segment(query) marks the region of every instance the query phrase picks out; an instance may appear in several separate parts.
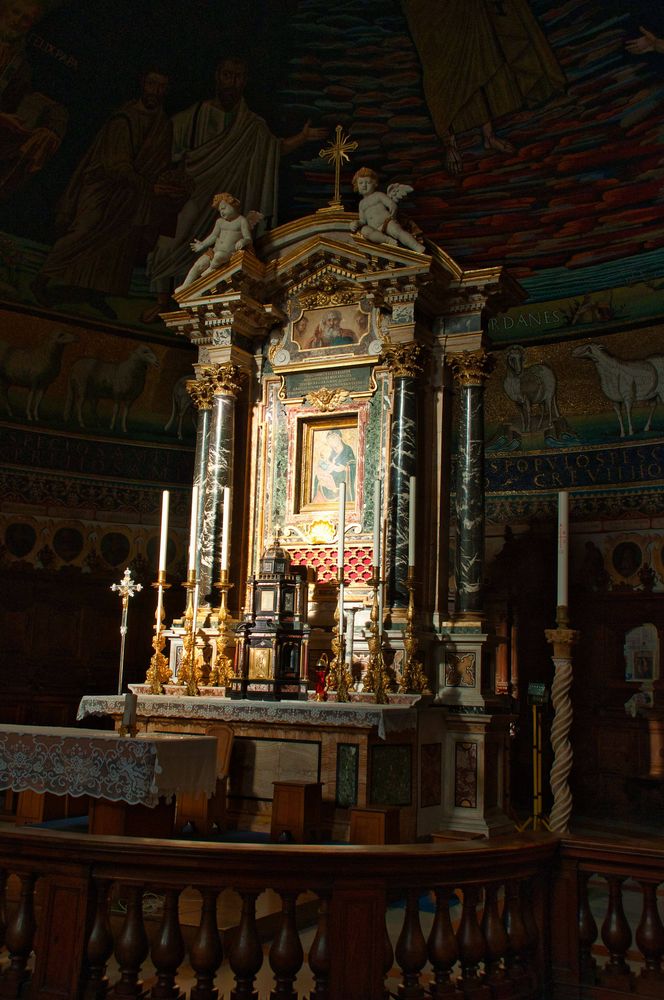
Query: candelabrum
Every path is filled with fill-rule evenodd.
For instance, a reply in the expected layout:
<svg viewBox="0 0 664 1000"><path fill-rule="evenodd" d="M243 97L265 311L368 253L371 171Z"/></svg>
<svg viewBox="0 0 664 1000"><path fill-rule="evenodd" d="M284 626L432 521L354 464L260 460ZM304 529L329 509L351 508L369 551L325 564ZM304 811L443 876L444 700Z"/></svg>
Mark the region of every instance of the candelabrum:
<svg viewBox="0 0 664 1000"><path fill-rule="evenodd" d="M331 643L333 657L330 662L327 678L327 690L336 692L336 702L349 702L349 691L352 685L352 675L345 662L345 634L343 618L341 608L344 580L341 574L338 581L339 589L339 599L336 607L334 619L335 623L335 633Z"/></svg>
<svg viewBox="0 0 664 1000"><path fill-rule="evenodd" d="M379 605L378 594L380 583L378 568L374 566L369 585L373 590L373 595L369 623L370 636L368 640L369 655L367 668L363 680L363 687L364 691L375 693L376 704L388 704L387 672L382 650L382 623L379 619Z"/></svg>
<svg viewBox="0 0 664 1000"><path fill-rule="evenodd" d="M409 594L409 599L405 626L403 634L404 654L404 663L399 682L399 691L410 693L421 693L427 690L427 679L419 659L415 655L418 645L414 627L415 613L414 593L415 589L415 566L409 566L407 573L407 586Z"/></svg>
<svg viewBox="0 0 664 1000"><path fill-rule="evenodd" d="M561 604L557 608L557 628L544 630L547 640L553 647L554 676L551 691L554 714L550 736L554 756L550 777L553 800L548 827L555 833L568 833L572 807L572 799L569 781L573 757L570 736L573 718L571 691L573 678L572 649L579 637L579 632L569 628L568 608Z"/></svg>
<svg viewBox="0 0 664 1000"><path fill-rule="evenodd" d="M178 675L178 683L185 686L187 695L194 696L198 694L198 686L200 679L196 653L196 624L194 618L194 596L197 585L196 569L189 569L187 580L183 585L188 591L187 605L184 617L183 652Z"/></svg>
<svg viewBox="0 0 664 1000"><path fill-rule="evenodd" d="M152 644L153 652L146 675L145 682L150 688L151 694L160 694L163 690L163 686L170 679L170 670L167 658L163 652L164 645L163 628L164 617L163 600L163 592L171 587L166 581L166 570L159 570L157 581L152 584L153 588L157 590L158 595Z"/></svg>
<svg viewBox="0 0 664 1000"><path fill-rule="evenodd" d="M224 687L228 686L233 675L233 661L226 653L226 648L229 643L229 638L228 620L230 616L227 606L228 592L234 585L228 581L228 569L222 569L220 582L213 584L220 592L220 605L217 617L219 632L217 639L215 663L211 671L209 681L210 685L217 687Z"/></svg>

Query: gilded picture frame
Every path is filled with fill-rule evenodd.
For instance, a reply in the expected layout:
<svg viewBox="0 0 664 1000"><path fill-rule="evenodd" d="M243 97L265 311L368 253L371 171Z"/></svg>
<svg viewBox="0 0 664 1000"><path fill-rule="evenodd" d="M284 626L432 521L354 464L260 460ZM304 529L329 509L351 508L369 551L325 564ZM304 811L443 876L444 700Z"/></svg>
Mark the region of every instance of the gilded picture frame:
<svg viewBox="0 0 664 1000"><path fill-rule="evenodd" d="M354 510L357 502L359 433L357 413L343 416L304 419L300 422L299 431L297 466L298 470L297 512L336 510L339 502L339 487L342 482L346 483L346 509Z"/></svg>

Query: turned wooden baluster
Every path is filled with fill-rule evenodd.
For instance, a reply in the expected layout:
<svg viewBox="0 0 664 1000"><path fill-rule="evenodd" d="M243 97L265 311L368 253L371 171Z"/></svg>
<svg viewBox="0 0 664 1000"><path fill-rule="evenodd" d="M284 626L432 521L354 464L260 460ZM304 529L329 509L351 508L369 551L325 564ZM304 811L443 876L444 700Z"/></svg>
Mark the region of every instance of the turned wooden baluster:
<svg viewBox="0 0 664 1000"><path fill-rule="evenodd" d="M433 969L434 977L428 988L428 995L431 1000L442 1000L458 993L451 979L451 971L458 958L458 948L450 917L450 891L448 887L435 888L436 910L427 945L428 957Z"/></svg>
<svg viewBox="0 0 664 1000"><path fill-rule="evenodd" d="M5 944L10 956L10 963L0 984L0 996L7 998L18 997L22 992L21 986L31 977L26 967L31 953L36 927L34 912L34 895L37 875L32 873L21 876L21 886L19 902L13 917L8 922L5 935Z"/></svg>
<svg viewBox="0 0 664 1000"><path fill-rule="evenodd" d="M539 931L534 913L532 899L533 885L525 881L521 885L521 903L522 915L527 937L527 942L525 950L526 971L529 978L531 990L534 996L538 995L539 983L539 971L537 954L539 939Z"/></svg>
<svg viewBox="0 0 664 1000"><path fill-rule="evenodd" d="M315 980L315 987L308 1000L329 1000L330 955L329 946L329 895L319 894L319 905L317 931L308 955L308 963Z"/></svg>
<svg viewBox="0 0 664 1000"><path fill-rule="evenodd" d="M142 965L148 955L149 943L144 924L142 908L143 887L134 885L126 888L128 894L127 911L123 925L116 941L115 954L121 975L114 988L114 996L140 998L143 994L143 982L139 979Z"/></svg>
<svg viewBox="0 0 664 1000"><path fill-rule="evenodd" d="M643 893L643 905L641 917L635 936L636 944L645 960L645 966L641 971L638 978L639 982L647 983L649 987L654 987L659 983L659 989L664 995L664 973L662 969L662 957L664 953L664 926L658 912L657 896L658 882L640 880ZM654 990L648 990L655 996Z"/></svg>
<svg viewBox="0 0 664 1000"><path fill-rule="evenodd" d="M112 884L110 880L99 880L96 884L96 903L94 919L86 950L86 965L84 989L83 994L84 1000L104 1000L108 993L109 987L109 982L106 971L108 961L113 953L114 942L109 917L109 892Z"/></svg>
<svg viewBox="0 0 664 1000"><path fill-rule="evenodd" d="M230 1000L258 1000L258 994L253 988L254 981L263 961L263 952L257 929L255 910L257 893L243 893L241 919L230 946L229 963L235 976L235 988L231 991Z"/></svg>
<svg viewBox="0 0 664 1000"><path fill-rule="evenodd" d="M196 985L190 990L190 1000L218 1000L218 991L214 986L216 972L222 962L223 956L222 944L218 929L217 918L217 901L218 893L215 889L201 889L202 899L201 917L197 933L189 952L189 961L196 974Z"/></svg>
<svg viewBox="0 0 664 1000"><path fill-rule="evenodd" d="M398 991L399 997L405 1000L422 1000L425 996L424 988L420 983L420 973L427 960L427 948L425 939L421 929L419 914L419 891L414 889L409 889L406 898L406 904L403 925L396 946L395 953L396 961L402 972L402 982L399 986Z"/></svg>
<svg viewBox="0 0 664 1000"><path fill-rule="evenodd" d="M165 890L163 913L158 935L152 946L151 958L156 970L157 980L151 991L151 1000L179 1000L182 995L176 984L177 971L185 955L185 945L179 922L178 908L179 890L170 888Z"/></svg>
<svg viewBox="0 0 664 1000"><path fill-rule="evenodd" d="M465 993L476 992L482 988L479 964L484 958L486 949L485 940L477 919L477 906L479 895L479 888L475 886L465 886L461 919L457 933L457 941L462 974L460 985Z"/></svg>
<svg viewBox="0 0 664 1000"><path fill-rule="evenodd" d="M528 934L524 920L518 883L511 881L505 885L505 900L503 912L503 919L508 938L508 946L506 958L506 968L509 976L523 993L527 991L528 978L525 967L528 943Z"/></svg>
<svg viewBox="0 0 664 1000"><path fill-rule="evenodd" d="M592 957L591 950L597 938L598 928L592 913L589 901L588 886L591 875L590 873L580 872L578 878L579 903L578 908L578 929L579 951L580 977L582 982L588 984L595 982L596 960Z"/></svg>
<svg viewBox="0 0 664 1000"><path fill-rule="evenodd" d="M602 979L629 978L630 971L626 961L626 953L632 941L632 934L624 912L622 901L622 884L623 878L619 876L607 876L609 895L607 911L601 930L601 937L609 953L609 961L600 974Z"/></svg>
<svg viewBox="0 0 664 1000"><path fill-rule="evenodd" d="M506 972L503 964L508 950L508 936L499 912L498 899L499 885L493 884L487 887L485 891L485 901L482 928L486 943L486 971L488 981L492 984L497 984L506 979Z"/></svg>
<svg viewBox="0 0 664 1000"><path fill-rule="evenodd" d="M391 971L393 966L395 953L392 944L387 926L387 914L385 915L384 930L383 965L383 979L385 979ZM388 1000L391 995L388 989L385 989L384 997Z"/></svg>
<svg viewBox="0 0 664 1000"><path fill-rule="evenodd" d="M7 873L4 869L0 869L0 950L4 945L7 923L6 896Z"/></svg>
<svg viewBox="0 0 664 1000"><path fill-rule="evenodd" d="M293 984L303 962L303 952L296 924L295 907L298 893L285 893L281 893L282 909L278 928L269 951L269 962L275 977L275 987L270 993L270 1000L299 1000Z"/></svg>

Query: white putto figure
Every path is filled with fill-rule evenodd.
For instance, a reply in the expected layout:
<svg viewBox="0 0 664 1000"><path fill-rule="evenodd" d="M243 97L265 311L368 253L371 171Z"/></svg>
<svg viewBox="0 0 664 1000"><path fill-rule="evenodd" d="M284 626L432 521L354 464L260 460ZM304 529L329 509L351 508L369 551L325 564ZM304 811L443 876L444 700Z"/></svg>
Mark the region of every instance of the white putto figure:
<svg viewBox="0 0 664 1000"><path fill-rule="evenodd" d="M424 245L416 237L401 226L396 218L397 202L411 192L413 188L407 185L395 183L388 186L386 193L377 190L378 184L378 176L371 168L363 167L356 172L353 178L353 187L362 197L358 208L359 218L350 224L351 232L358 233L372 243L400 244L419 253L424 253Z"/></svg>
<svg viewBox="0 0 664 1000"><path fill-rule="evenodd" d="M251 229L264 217L258 212L250 212L247 217L240 214L240 201L227 191L214 195L212 206L218 210L220 216L209 235L203 240L194 239L189 245L194 252L204 251L190 269L181 285L174 289L176 293L183 290L199 278L212 272L228 261L234 252L252 245Z"/></svg>

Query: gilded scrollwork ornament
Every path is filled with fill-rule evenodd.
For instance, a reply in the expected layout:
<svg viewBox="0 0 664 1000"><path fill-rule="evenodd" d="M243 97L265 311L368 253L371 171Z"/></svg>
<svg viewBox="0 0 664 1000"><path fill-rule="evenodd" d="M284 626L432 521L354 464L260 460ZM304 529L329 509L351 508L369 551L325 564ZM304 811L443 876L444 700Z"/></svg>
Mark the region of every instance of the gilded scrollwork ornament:
<svg viewBox="0 0 664 1000"><path fill-rule="evenodd" d="M304 308L309 309L333 306L354 305L359 299L362 293L358 288L341 284L338 275L330 273L316 276L316 287L309 290L305 290L300 293L299 298Z"/></svg>
<svg viewBox="0 0 664 1000"><path fill-rule="evenodd" d="M463 386L483 385L485 381L495 366L495 360L493 356L481 349L476 351L465 350L457 354L451 354L446 357L446 362L452 369L454 378L457 383Z"/></svg>

